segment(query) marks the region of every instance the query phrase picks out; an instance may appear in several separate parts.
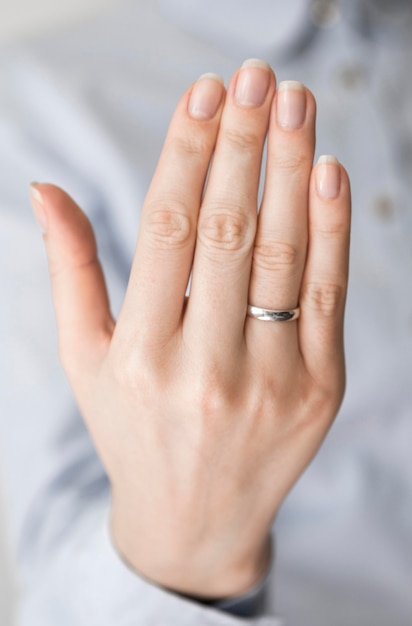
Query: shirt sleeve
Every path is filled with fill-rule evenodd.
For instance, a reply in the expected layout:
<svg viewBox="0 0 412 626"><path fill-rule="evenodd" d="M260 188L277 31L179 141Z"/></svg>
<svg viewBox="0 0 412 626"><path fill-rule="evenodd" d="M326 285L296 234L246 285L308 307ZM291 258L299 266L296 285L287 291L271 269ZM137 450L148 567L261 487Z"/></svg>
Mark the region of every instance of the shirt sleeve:
<svg viewBox="0 0 412 626"><path fill-rule="evenodd" d="M106 523L107 511L103 506L99 511L91 507L90 511L57 548L51 560L47 558L47 567L39 577L33 581L24 601L21 622L22 626L32 626L37 623L45 626L57 624L81 626L92 623L101 626L148 626L154 624L188 626L240 626L246 624L253 626L281 626L281 621L268 615L247 619L224 612L217 607L205 606L149 583L126 566L118 555L112 544Z"/></svg>

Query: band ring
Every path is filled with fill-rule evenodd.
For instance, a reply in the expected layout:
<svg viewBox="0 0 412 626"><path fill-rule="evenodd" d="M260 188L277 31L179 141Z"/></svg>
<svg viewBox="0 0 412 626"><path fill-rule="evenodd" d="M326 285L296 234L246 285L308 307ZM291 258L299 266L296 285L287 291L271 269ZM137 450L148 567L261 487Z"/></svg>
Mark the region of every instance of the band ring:
<svg viewBox="0 0 412 626"><path fill-rule="evenodd" d="M288 322L293 321L298 319L300 315L300 308L291 309L287 310L274 310L248 305L247 310L247 315L254 318L262 321L281 322Z"/></svg>

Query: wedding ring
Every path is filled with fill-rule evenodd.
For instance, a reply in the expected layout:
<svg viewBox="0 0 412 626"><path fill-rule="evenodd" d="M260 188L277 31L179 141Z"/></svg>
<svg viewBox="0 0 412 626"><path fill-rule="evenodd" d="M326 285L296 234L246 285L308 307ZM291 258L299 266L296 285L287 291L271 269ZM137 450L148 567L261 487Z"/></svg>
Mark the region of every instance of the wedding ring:
<svg viewBox="0 0 412 626"><path fill-rule="evenodd" d="M293 321L298 319L300 314L300 308L291 309L287 310L277 310L267 309L250 305L248 305L247 310L247 315L254 318L262 321L283 322L288 322Z"/></svg>

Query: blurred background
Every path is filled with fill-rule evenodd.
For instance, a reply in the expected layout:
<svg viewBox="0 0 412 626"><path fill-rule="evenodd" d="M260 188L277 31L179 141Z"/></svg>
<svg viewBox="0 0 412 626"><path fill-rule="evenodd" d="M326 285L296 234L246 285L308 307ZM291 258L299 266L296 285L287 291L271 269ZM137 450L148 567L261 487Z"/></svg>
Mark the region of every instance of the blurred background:
<svg viewBox="0 0 412 626"><path fill-rule="evenodd" d="M114 4L115 0L61 0L57 2L53 0L0 0L0 49L8 44L60 28L64 26L86 18L94 13L105 9L109 4ZM4 510L3 486L1 480L1 458L0 461L0 626L14 626L13 609L17 586L13 573L8 545L8 538L7 520Z"/></svg>
<svg viewBox="0 0 412 626"><path fill-rule="evenodd" d="M116 0L61 0L57 2L53 0L0 0L0 45L6 43L47 31L84 18L103 9L109 5L114 4Z"/></svg>

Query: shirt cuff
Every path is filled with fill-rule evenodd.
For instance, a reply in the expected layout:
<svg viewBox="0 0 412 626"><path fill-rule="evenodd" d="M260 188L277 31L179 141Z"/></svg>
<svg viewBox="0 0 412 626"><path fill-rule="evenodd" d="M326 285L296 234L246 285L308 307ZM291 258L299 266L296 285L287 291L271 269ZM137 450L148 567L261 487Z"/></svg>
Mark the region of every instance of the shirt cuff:
<svg viewBox="0 0 412 626"><path fill-rule="evenodd" d="M146 624L142 614L147 618L148 625L153 620L162 618L164 625L194 626L243 626L247 624L251 626L284 626L283 622L273 616L267 615L254 616L246 613L259 605L259 612L263 606L263 599L266 594L266 589L269 571L254 589L243 595L233 598L228 598L208 606L198 602L193 598L180 595L172 591L156 585L145 579L128 567L116 550L111 538L109 522L107 518L99 541L104 543L99 548L99 558L96 564L96 574L105 584L104 594L108 597L117 589L121 589L129 604L129 611L140 618L132 624ZM249 617L249 619L239 619L239 617ZM116 624L124 624L120 621L116 620ZM246 612L242 612L242 606Z"/></svg>
<svg viewBox="0 0 412 626"><path fill-rule="evenodd" d="M204 599L200 597L183 594L177 594L183 597L207 606L211 606L225 612L242 617L256 617L264 615L265 611L267 610L268 590L269 579L273 568L274 557L273 540L271 537L270 550L270 559L268 568L262 579L251 589L243 594L215 600Z"/></svg>

